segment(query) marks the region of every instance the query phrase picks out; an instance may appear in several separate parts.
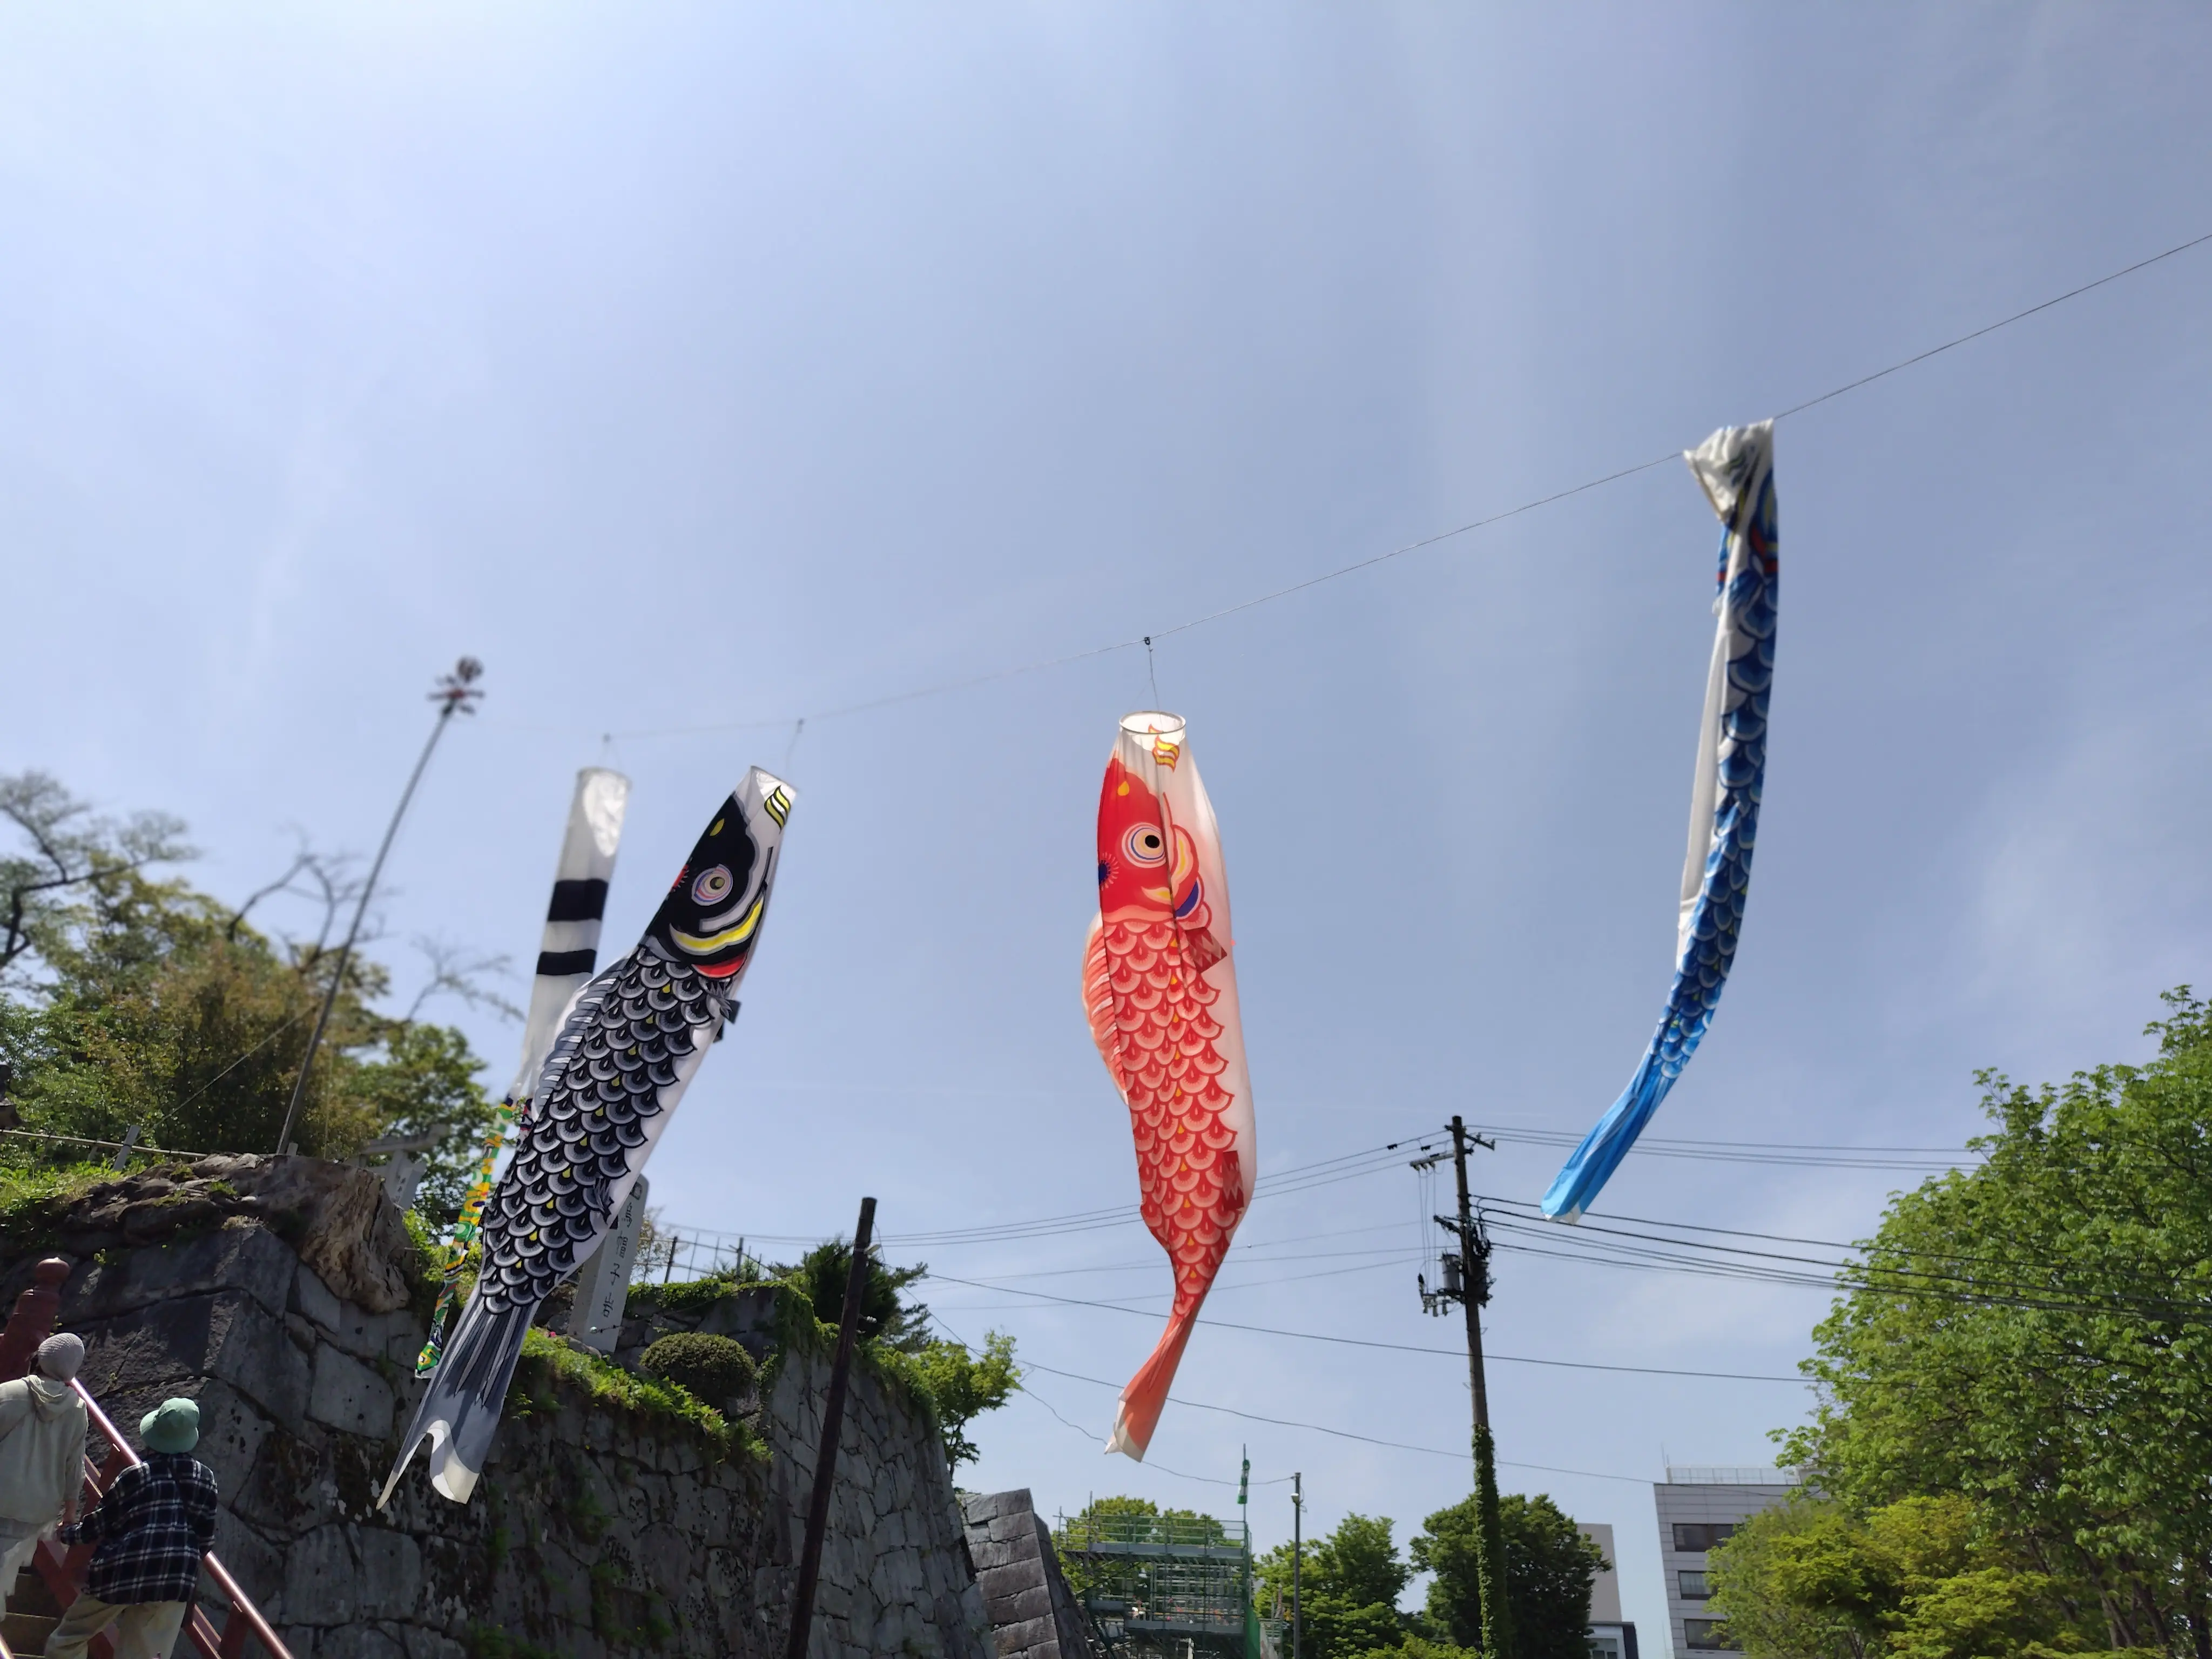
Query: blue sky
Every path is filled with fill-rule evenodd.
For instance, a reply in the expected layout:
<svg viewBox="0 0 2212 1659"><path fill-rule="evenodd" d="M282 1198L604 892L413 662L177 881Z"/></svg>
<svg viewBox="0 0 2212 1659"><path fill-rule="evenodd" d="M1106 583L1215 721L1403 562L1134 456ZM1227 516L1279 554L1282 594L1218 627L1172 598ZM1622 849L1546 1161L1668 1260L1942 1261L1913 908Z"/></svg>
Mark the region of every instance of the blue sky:
<svg viewBox="0 0 2212 1659"><path fill-rule="evenodd" d="M1152 701L1141 647L835 717L825 712L1127 641L1700 441L2212 228L2212 18L2189 8L1222 7L17 7L0 24L0 522L9 621L0 767L45 767L102 805L185 816L210 887L238 896L281 869L298 830L326 848L369 849L424 731L428 682L464 651L487 662L485 709L442 750L392 860L381 949L408 991L416 935L527 957L574 768L609 760L637 783L609 932L632 934L715 799L757 760L798 786L785 872L738 1030L703 1071L651 1171L670 1219L759 1237L826 1235L872 1192L892 1237L1133 1203L1128 1133L1078 1006L1096 788L1119 714ZM1975 1068L2039 1079L2142 1053L2160 988L2208 976L2209 246L1783 422L1777 441L1784 576L1767 804L1744 945L1718 1022L1653 1133L1710 1140L1954 1146L1976 1130ZM1159 641L1158 697L1186 717L1224 826L1262 1158L1262 1191L1212 1310L1224 1320L1450 1349L1414 1302L1415 1178L1399 1169L1269 1200L1265 1175L1423 1133L1448 1117L1579 1133L1628 1079L1664 994L1711 599L1712 517L1673 465ZM1463 1463L1170 1407L1146 1468L1097 1455L1110 1389L1042 1375L981 1431L982 1486L1030 1486L1047 1510L1115 1491L1218 1505L1246 1443L1258 1481L1304 1471L1316 1529L1353 1509L1415 1525L1467 1489ZM1630 1615L1663 1626L1650 1492L1662 1462L1757 1462L1799 1388L1498 1364L1491 1384L1502 1456L1624 1480L1505 1471L1618 1532ZM1496 1348L1604 1364L1787 1374L1825 1304L1815 1291L1500 1255ZM1194 1342L1179 1389L1191 1399L1449 1449L1465 1438L1463 1367L1433 1358L1212 1329ZM1835 1239L1863 1235L1903 1174L1635 1158L1605 1195L1617 1212ZM1136 1226L903 1253L957 1276L1163 1308L1166 1267ZM1038 1363L1118 1382L1151 1346L1148 1320L941 1284L931 1301L966 1338L1002 1328ZM1533 1200L1557 1154L1511 1144L1480 1164L1483 1190ZM514 1031L456 1008L503 1080ZM1285 1486L1254 1501L1261 1543L1288 1534Z"/></svg>

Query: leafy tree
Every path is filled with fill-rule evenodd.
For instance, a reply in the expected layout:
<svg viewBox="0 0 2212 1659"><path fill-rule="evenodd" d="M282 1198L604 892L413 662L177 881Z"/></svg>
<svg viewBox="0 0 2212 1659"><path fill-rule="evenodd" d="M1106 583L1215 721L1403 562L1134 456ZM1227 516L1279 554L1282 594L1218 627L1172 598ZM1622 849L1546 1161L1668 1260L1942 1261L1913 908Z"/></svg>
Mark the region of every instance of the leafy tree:
<svg viewBox="0 0 2212 1659"><path fill-rule="evenodd" d="M902 1301L900 1293L910 1284L927 1276L927 1264L896 1269L884 1265L874 1244L870 1246L862 1306L857 1329L858 1339L908 1353L920 1353L929 1346L927 1308L921 1303ZM815 1246L796 1265L773 1268L775 1275L797 1284L812 1303L817 1318L825 1324L841 1325L852 1264L852 1243L841 1237Z"/></svg>
<svg viewBox="0 0 2212 1659"><path fill-rule="evenodd" d="M1348 1659L1376 1650L1396 1650L1404 1642L1409 1623L1395 1605L1412 1574L1393 1538L1391 1519L1350 1514L1329 1534L1304 1543L1303 1564L1297 1575L1303 1597L1303 1623L1307 1659ZM1281 1543L1255 1560L1260 1606L1271 1607L1278 1591L1287 1611L1291 1605L1293 1566L1291 1546Z"/></svg>
<svg viewBox="0 0 2212 1659"><path fill-rule="evenodd" d="M178 862L192 855L182 841L182 823L159 813L139 813L121 824L95 816L50 775L35 770L0 778L0 821L14 826L24 845L23 851L0 859L0 977L54 933L58 915L86 902L100 908L136 890L130 878L152 865Z"/></svg>
<svg viewBox="0 0 2212 1659"><path fill-rule="evenodd" d="M1750 1520L1711 1556L1712 1609L1725 1618L1731 1640L1753 1659L1978 1659L2033 1652L2078 1652L2090 1645L2091 1634L2069 1618L2047 1576L2020 1568L1997 1532L1971 1501L1958 1495L1908 1498L1857 1517L1835 1500L1802 1494Z"/></svg>
<svg viewBox="0 0 2212 1659"><path fill-rule="evenodd" d="M1512 1612L1513 1651L1518 1659L1586 1659L1589 1601L1594 1577L1606 1565L1601 1553L1547 1497L1505 1494L1500 1498L1505 1595ZM1471 1497L1430 1516L1410 1545L1412 1565L1434 1573L1425 1610L1437 1632L1468 1648L1479 1648L1481 1632L1481 1596L1476 1569L1477 1498Z"/></svg>
<svg viewBox="0 0 2212 1659"><path fill-rule="evenodd" d="M0 984L0 1060L11 1073L9 1092L22 1127L49 1134L117 1141L135 1127L145 1145L190 1152L272 1151L335 957L323 946L344 892L328 864L303 854L285 881L313 865L325 897L324 939L283 940L249 926L246 915L176 880L155 880L149 865L185 856L174 821L144 815L120 827L94 817L50 780L35 774L0 781L0 812L37 852L0 862L0 900L15 917L6 982ZM381 967L357 957L348 969L296 1131L303 1152L343 1158L390 1133L434 1136L420 1206L434 1217L457 1211L469 1162L494 1113L475 1079L480 1065L459 1030L376 1011L389 981ZM74 883L37 885L40 858L56 869L90 872Z"/></svg>
<svg viewBox="0 0 2212 1659"><path fill-rule="evenodd" d="M1187 1510L1159 1508L1152 1500L1122 1496L1094 1499L1054 1531L1054 1540L1064 1573L1078 1601L1092 1593L1133 1601L1142 1599L1146 1587L1141 1566L1127 1559L1086 1555L1085 1546L1091 1541L1220 1545L1228 1541L1227 1528L1214 1516Z"/></svg>
<svg viewBox="0 0 2212 1659"><path fill-rule="evenodd" d="M1014 1339L994 1331L987 1333L983 1354L979 1358L960 1342L939 1340L930 1341L915 1358L915 1367L928 1389L942 1432L949 1465L954 1468L979 1456L979 1450L965 1434L966 1425L982 1413L1000 1408L1020 1385L1020 1372L1014 1361Z"/></svg>
<svg viewBox="0 0 2212 1659"><path fill-rule="evenodd" d="M1459 1646L1425 1637L1417 1632L1408 1632L1401 1645L1374 1648L1355 1656L1351 1659L1480 1659L1480 1650Z"/></svg>
<svg viewBox="0 0 2212 1659"><path fill-rule="evenodd" d="M2096 1627L2109 1647L2212 1654L2212 1013L2185 988L2168 995L2157 1058L2147 1066L2104 1066L2033 1091L1990 1073L1981 1078L1995 1132L1974 1143L1984 1160L1895 1199L1843 1297L1814 1333L1820 1401L1812 1424L1788 1437L1788 1455L1817 1471L1820 1486L1851 1514L1869 1516L1903 1498L1955 1493L1970 1499L2011 1559L1972 1569L2039 1574L2063 1626ZM1923 1611L1988 1630L2014 1629L2033 1596L2022 1583L1958 1583Z"/></svg>

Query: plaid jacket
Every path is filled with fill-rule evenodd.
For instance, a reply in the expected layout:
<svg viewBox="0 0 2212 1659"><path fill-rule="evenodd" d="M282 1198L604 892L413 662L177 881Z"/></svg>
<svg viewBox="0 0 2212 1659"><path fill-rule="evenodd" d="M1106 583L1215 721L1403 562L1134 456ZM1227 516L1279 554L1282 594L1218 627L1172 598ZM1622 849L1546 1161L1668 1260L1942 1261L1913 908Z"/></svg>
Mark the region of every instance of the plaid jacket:
<svg viewBox="0 0 2212 1659"><path fill-rule="evenodd" d="M108 1603L131 1604L195 1601L200 1557L211 1547L218 1501L216 1480L206 1467L187 1455L151 1453L143 1464L122 1470L102 1500L78 1522L59 1528L58 1535L66 1543L97 1542L85 1589L92 1595Z"/></svg>

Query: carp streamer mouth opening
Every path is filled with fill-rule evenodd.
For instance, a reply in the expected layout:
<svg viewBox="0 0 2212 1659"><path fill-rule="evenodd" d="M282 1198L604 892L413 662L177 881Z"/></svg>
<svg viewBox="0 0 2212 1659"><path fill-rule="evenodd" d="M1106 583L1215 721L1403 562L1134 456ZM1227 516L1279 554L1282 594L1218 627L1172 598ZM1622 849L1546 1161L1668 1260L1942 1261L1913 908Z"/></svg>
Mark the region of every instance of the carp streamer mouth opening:
<svg viewBox="0 0 2212 1659"><path fill-rule="evenodd" d="M1123 731L1137 736L1161 736L1180 740L1186 728L1186 723L1182 718L1173 714L1161 711L1139 711L1125 716L1120 723Z"/></svg>

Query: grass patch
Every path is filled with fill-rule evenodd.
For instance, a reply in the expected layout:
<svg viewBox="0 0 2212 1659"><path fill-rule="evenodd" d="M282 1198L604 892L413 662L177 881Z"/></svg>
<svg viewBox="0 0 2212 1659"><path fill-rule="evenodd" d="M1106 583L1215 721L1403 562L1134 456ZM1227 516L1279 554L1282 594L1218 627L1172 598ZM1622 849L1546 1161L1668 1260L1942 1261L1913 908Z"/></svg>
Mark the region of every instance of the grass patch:
<svg viewBox="0 0 2212 1659"><path fill-rule="evenodd" d="M741 1453L762 1454L744 1423L732 1423L678 1385L638 1376L595 1355L580 1352L540 1328L526 1331L514 1384L532 1407L556 1404L559 1385L566 1384L602 1407L683 1424L719 1461L732 1461Z"/></svg>
<svg viewBox="0 0 2212 1659"><path fill-rule="evenodd" d="M107 1164L100 1162L56 1164L42 1163L0 1164L0 1249L15 1255L51 1249L60 1243L60 1218L92 1188L119 1178Z"/></svg>
<svg viewBox="0 0 2212 1659"><path fill-rule="evenodd" d="M742 1290L777 1282L738 1277L734 1273L724 1273L695 1280L667 1283L641 1283L631 1285L627 1305L633 1310L650 1310L684 1314L701 1313L717 1301Z"/></svg>

